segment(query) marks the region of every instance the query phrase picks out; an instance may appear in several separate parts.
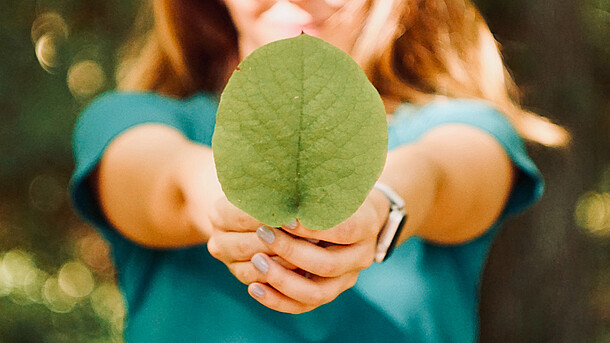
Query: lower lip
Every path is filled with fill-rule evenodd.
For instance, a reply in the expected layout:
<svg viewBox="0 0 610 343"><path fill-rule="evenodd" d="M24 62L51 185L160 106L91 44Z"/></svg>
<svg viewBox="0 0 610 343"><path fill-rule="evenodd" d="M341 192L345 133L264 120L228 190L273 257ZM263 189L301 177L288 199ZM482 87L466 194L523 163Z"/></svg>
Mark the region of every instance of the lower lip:
<svg viewBox="0 0 610 343"><path fill-rule="evenodd" d="M315 36L315 35L319 34L319 30L318 25L312 24L306 24L284 23L276 23L271 25L281 31L287 33L292 36L295 36L300 34L303 32L309 35Z"/></svg>

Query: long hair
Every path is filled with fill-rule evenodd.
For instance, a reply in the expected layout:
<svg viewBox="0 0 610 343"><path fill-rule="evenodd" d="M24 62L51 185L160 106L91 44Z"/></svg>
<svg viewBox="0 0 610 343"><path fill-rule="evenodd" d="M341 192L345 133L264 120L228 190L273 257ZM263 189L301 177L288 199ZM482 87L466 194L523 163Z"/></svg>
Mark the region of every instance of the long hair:
<svg viewBox="0 0 610 343"><path fill-rule="evenodd" d="M352 5L358 3L367 7L367 16L351 54L365 72L384 100L389 111L404 102L423 104L442 97L482 99L491 103L509 119L524 138L549 146L563 146L568 140L567 132L547 119L525 110L518 104L518 91L502 60L498 45L481 15L469 0L351 0ZM228 73L239 61L239 53L237 33L227 9L221 0L152 0L142 11L132 38L127 42L117 74L119 90L154 91L176 97L187 97L199 91L204 91L219 94L226 84Z"/></svg>

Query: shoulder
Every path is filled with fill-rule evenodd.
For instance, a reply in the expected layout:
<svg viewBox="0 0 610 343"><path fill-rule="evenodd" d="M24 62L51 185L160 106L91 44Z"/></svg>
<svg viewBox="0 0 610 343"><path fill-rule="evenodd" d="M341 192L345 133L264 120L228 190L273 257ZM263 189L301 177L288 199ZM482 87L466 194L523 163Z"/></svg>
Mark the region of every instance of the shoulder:
<svg viewBox="0 0 610 343"><path fill-rule="evenodd" d="M205 93L199 93L187 98L176 98L153 92L125 91L112 90L101 94L91 101L82 111L81 117L90 113L106 114L109 116L116 115L117 113L124 114L140 115L145 112L150 112L154 113L163 112L187 111L195 104L199 106L210 107L214 107L216 100L212 95Z"/></svg>
<svg viewBox="0 0 610 343"><path fill-rule="evenodd" d="M523 141L515 128L505 115L492 103L484 100L472 99L456 99L444 98L420 106L404 104L395 111L390 122L390 148L418 139L436 127L449 124L462 124L477 128L491 135L505 147L523 147Z"/></svg>
<svg viewBox="0 0 610 343"><path fill-rule="evenodd" d="M542 195L544 188L544 183L541 173L528 154L525 142L507 116L503 113L492 103L488 101L475 99L443 99L420 106L405 104L397 109L390 123L389 147L393 148L416 141L429 132L440 126L451 124L460 124L473 127L489 135L498 142L519 172L518 177L509 200L504 214L512 214L521 212L539 199Z"/></svg>
<svg viewBox="0 0 610 343"><path fill-rule="evenodd" d="M153 92L134 92L118 91L114 90L101 94L89 103L82 111L75 124L74 133L74 139L77 144L80 137L89 141L92 135L109 138L133 126L146 123L155 123L164 124L175 128L182 132L191 139L198 139L198 130L193 128L194 124L200 123L206 127L212 125L215 121L217 102L214 96L206 93L199 93L187 98L173 98Z"/></svg>

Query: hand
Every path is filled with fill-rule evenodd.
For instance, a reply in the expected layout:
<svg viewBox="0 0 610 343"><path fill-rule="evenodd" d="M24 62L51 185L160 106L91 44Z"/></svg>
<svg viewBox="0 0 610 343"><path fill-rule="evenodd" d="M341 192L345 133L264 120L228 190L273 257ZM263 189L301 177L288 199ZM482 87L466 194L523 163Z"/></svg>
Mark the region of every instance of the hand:
<svg viewBox="0 0 610 343"><path fill-rule="evenodd" d="M259 274L256 281L249 286L249 293L262 304L279 312L298 313L307 312L333 300L342 292L352 287L356 282L360 271L369 267L374 260L377 237L389 211L389 202L379 191L372 191L358 210L347 220L335 227L325 231L311 231L300 225L292 229L285 227L283 229L262 227L257 230L258 235L267 247L275 254L300 269L290 270L277 263L264 252L255 254L252 259L252 263L258 270ZM320 244L314 244L318 239ZM312 242L303 239L314 240Z"/></svg>
<svg viewBox="0 0 610 343"><path fill-rule="evenodd" d="M207 239L207 247L211 255L225 264L233 275L243 283L249 284L255 281L260 281L260 274L249 261L257 253L265 253L284 267L291 269L296 268L277 256L256 236L256 229L263 224L230 203L222 190L216 175L211 150L200 146L194 146L193 150L180 161L178 182L183 195L186 215L195 230L199 231Z"/></svg>

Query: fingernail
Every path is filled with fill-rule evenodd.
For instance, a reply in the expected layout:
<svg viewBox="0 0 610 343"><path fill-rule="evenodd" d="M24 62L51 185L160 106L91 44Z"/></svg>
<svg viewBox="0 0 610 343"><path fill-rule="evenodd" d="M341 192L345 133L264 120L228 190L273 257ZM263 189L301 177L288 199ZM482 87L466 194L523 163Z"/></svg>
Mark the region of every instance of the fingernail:
<svg viewBox="0 0 610 343"><path fill-rule="evenodd" d="M265 291L259 286L255 284L251 286L250 289L251 294L259 298L263 298L265 295Z"/></svg>
<svg viewBox="0 0 610 343"><path fill-rule="evenodd" d="M291 229L291 230L296 228L298 225L298 224L297 220L295 220L290 224L282 226L287 229Z"/></svg>
<svg viewBox="0 0 610 343"><path fill-rule="evenodd" d="M275 236L272 230L268 227L264 225L260 227L259 227L256 232L259 237L264 241L269 244L273 243Z"/></svg>
<svg viewBox="0 0 610 343"><path fill-rule="evenodd" d="M269 269L269 265L265 258L260 255L255 255L251 260L251 261L258 270L264 274L266 274L267 273Z"/></svg>

